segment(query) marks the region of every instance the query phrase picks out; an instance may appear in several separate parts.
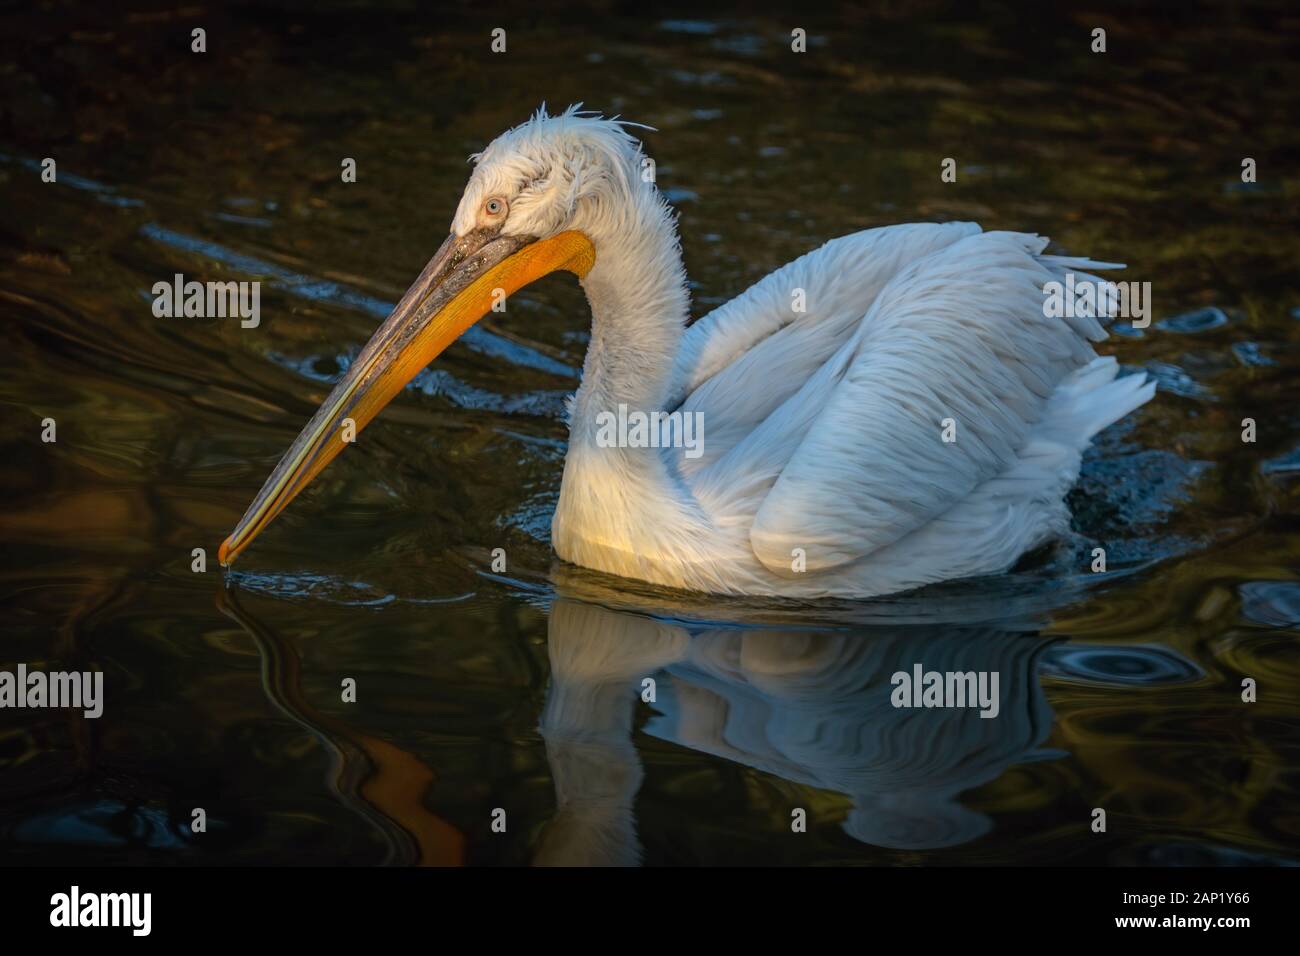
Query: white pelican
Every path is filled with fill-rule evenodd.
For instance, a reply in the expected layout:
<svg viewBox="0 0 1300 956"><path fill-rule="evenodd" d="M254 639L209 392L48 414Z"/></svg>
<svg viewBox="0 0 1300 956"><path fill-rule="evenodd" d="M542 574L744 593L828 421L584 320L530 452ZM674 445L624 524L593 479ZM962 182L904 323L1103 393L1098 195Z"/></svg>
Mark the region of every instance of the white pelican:
<svg viewBox="0 0 1300 956"><path fill-rule="evenodd" d="M1082 452L1094 434L1147 401L1155 389L1142 375L1117 378L1118 365L1091 348L1107 336L1097 318L1046 318L1043 287L1073 272L1109 264L1042 254L1048 240L1033 235L982 231L976 223L912 224L872 229L835 239L772 273L733 300L688 327L688 294L673 212L643 167L643 152L625 123L570 109L552 117L544 109L479 152L446 240L292 445L219 552L227 566L403 386L505 295L557 269L577 274L593 314L581 384L570 405L569 444L551 538L558 557L574 564L681 589L730 594L867 597L946 579L1006 571L1025 552L1068 530L1065 493L1077 477ZM622 407L634 413L697 412L705 434L699 449L611 446L603 422Z"/></svg>

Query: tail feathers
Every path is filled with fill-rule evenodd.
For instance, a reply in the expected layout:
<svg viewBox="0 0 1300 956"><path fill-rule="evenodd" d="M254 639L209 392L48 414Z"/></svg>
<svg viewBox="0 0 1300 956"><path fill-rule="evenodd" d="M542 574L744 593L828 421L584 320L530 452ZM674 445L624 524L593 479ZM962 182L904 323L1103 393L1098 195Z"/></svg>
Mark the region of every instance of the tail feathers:
<svg viewBox="0 0 1300 956"><path fill-rule="evenodd" d="M1112 263L1095 260L1085 257L1077 257L1053 255L1039 255L1038 259L1051 267L1055 267L1064 271L1125 269L1126 265L1122 263Z"/></svg>
<svg viewBox="0 0 1300 956"><path fill-rule="evenodd" d="M1156 385L1143 374L1118 377L1119 365L1114 357L1099 357L1076 372L1056 389L1050 400L1044 417L1035 430L1036 434L1082 449L1099 431L1121 419L1154 397Z"/></svg>

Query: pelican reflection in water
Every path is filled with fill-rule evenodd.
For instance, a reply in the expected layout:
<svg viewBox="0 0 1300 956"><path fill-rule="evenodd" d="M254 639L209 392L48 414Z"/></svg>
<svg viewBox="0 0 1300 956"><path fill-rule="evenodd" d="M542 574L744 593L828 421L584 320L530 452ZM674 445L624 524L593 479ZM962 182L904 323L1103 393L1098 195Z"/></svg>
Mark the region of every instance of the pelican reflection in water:
<svg viewBox="0 0 1300 956"><path fill-rule="evenodd" d="M689 625L665 608L617 609L594 603L592 587L569 574L574 586L561 587L550 611L548 633L551 679L540 723L556 791L556 810L536 845L536 864L633 865L641 858L633 807L644 774L633 740L633 723L645 678L656 679L656 699L643 732L689 750L712 755L804 787L844 794L853 806L840 823L853 839L875 847L914 850L954 847L987 833L991 820L961 803L961 794L997 779L1010 766L1039 756L1054 719L1038 678L1043 654L1060 639L1041 632L1046 620L1041 596L1025 599L976 597L932 602L913 617L891 612L877 621L799 626L736 622ZM927 671L999 674L998 716L984 720L977 707L908 708L893 706L894 676L921 663Z"/></svg>
<svg viewBox="0 0 1300 956"><path fill-rule="evenodd" d="M864 847L919 851L959 847L989 832L994 821L968 804L968 794L1021 763L1066 756L1045 745L1054 719L1041 678L1122 688L1197 681L1205 675L1171 647L1074 644L1051 628L1054 610L1079 598L1086 578L1014 574L989 587L951 586L889 601L791 606L784 602L723 602L703 597L666 602L664 593L638 594L615 582L557 563L549 585L517 596L546 609L549 680L538 724L555 793L555 805L529 852L537 865L635 865L643 859L635 808L645 775L637 735L645 734L692 758L695 768L727 763L757 772L790 797L771 833L790 833L789 811L807 807L809 828L836 825ZM275 706L316 735L332 756L329 784L336 797L382 835L390 862L463 863L467 858L466 822L440 816L434 808L450 791L483 781L442 777L435 756L417 754L313 710L303 697L294 649L227 596L220 604L255 639L263 657L263 685ZM921 666L928 672L998 674L996 717L981 717L982 706L918 708L896 706L894 676ZM796 850L773 843L770 861L781 862ZM646 679L655 680L655 701L641 702ZM829 809L825 793L844 798Z"/></svg>

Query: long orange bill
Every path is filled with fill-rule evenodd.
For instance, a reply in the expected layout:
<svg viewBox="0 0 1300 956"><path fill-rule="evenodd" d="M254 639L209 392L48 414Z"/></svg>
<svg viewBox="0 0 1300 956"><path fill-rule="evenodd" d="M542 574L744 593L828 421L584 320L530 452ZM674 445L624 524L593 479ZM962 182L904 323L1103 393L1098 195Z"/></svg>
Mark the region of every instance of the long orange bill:
<svg viewBox="0 0 1300 956"><path fill-rule="evenodd" d="M424 368L503 297L553 271L568 270L584 277L596 258L588 237L573 230L545 240L498 236L485 230L476 230L463 237L449 236L286 452L230 536L220 545L219 562L229 565L311 480Z"/></svg>

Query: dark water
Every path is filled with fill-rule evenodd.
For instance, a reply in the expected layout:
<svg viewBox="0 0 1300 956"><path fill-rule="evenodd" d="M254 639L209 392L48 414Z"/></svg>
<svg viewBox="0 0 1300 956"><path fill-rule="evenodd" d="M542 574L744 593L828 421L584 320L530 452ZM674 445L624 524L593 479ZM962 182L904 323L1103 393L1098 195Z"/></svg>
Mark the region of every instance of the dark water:
<svg viewBox="0 0 1300 956"><path fill-rule="evenodd" d="M640 4L608 5L600 16L505 8L280 4L262 11L131 2L82 8L56 3L3 15L0 193L2 668L102 669L108 692L101 720L55 711L0 711L0 861L172 863L644 862L649 863L1272 863L1300 859L1300 387L1297 16L1285 7L1133 6L1110 14L935 3L703 20L688 7L645 20ZM1105 350L1160 380L1155 400L1098 439L1073 497L1077 538L1005 575L858 605L759 605L674 594L554 565L547 539L564 454L563 397L576 387L589 314L572 277L543 280L443 356L267 532L228 577L211 557L287 444L446 232L473 151L542 102L581 102L658 128L645 139L680 218L697 315L826 238L894 221L959 219L1052 235L1058 250L1129 263L1128 278L1152 282L1156 322L1115 336ZM921 661L927 669L999 671L1001 715L890 707L889 675ZM262 324L152 317L150 287L178 272L197 279L261 280ZM808 54L788 52L792 25L809 30ZM492 27L508 29L508 53L488 53ZM208 53L188 52L192 27L208 30ZM1108 53L1088 51L1093 26L1108 29ZM57 158L58 183L40 183L43 157ZM341 158L357 159L358 182L340 183ZM940 182L939 163L957 157L958 183ZM1107 574L1087 572L1096 546L1108 552ZM492 548L508 552L507 573L489 572ZM190 832L192 808L206 809L208 833ZM1242 158L1256 159L1258 183L1241 183ZM191 572L192 548L207 549L207 573ZM40 442L43 418L57 420L57 443ZM1109 814L1104 835L1088 828L1095 807ZM1241 702L1243 678L1258 682L1258 702ZM794 809L807 811L807 833L791 833ZM1246 417L1257 420L1257 442L1240 440Z"/></svg>

